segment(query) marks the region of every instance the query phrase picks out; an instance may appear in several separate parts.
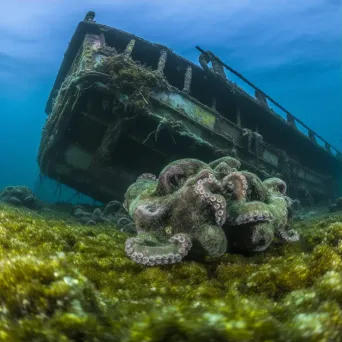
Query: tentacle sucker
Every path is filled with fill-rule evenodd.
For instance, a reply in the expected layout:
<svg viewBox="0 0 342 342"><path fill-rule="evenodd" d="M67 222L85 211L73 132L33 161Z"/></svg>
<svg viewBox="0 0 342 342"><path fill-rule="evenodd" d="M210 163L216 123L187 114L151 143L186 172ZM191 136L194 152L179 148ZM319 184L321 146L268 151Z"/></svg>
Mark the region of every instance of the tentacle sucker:
<svg viewBox="0 0 342 342"><path fill-rule="evenodd" d="M192 243L190 238L187 234L179 233L170 238L166 244L154 245L149 245L148 242L138 237L132 238L127 239L125 246L125 250L127 255L135 262L149 266L152 266L160 264L171 264L179 262L186 256L192 247Z"/></svg>

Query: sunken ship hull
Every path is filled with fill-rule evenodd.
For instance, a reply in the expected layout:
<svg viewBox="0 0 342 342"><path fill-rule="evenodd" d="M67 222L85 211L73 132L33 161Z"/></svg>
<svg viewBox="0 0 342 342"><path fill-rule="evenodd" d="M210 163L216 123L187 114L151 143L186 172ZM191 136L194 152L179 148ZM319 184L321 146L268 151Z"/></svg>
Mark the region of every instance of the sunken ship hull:
<svg viewBox="0 0 342 342"><path fill-rule="evenodd" d="M165 46L151 43L133 35L95 22L94 13L89 12L84 20L80 22L71 40L46 106L47 120L42 135L38 156L38 161L42 174L52 178L102 202L107 202L114 199L121 200L126 189L142 173L156 173L173 160L184 158L197 158L206 162L229 155L240 160L243 168L258 174L262 179L276 175L287 181L290 196L312 204L335 197L341 168L339 152L259 89L226 65L212 53L200 49L199 66L177 55ZM250 95L226 77L225 68L235 73L255 89L255 96ZM268 106L271 101L287 115L285 120ZM300 125L306 129L307 134L298 129ZM323 145L317 140L323 140Z"/></svg>

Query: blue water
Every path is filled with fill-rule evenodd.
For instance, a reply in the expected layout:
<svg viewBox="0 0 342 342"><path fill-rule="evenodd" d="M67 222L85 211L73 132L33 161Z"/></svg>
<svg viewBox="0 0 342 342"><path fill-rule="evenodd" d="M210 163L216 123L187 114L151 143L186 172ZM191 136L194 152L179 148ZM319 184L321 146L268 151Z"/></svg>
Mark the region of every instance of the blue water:
<svg viewBox="0 0 342 342"><path fill-rule="evenodd" d="M229 65L238 70L334 146L342 151L342 115L341 30L340 21L342 13L339 1L302 0L297 2L251 1L180 1L114 1L80 1L76 0L60 1L33 0L29 1L12 0L1 4L2 16L0 23L0 141L1 146L0 189L8 185L26 185L36 190L43 199L52 200L55 185L47 180L39 186L37 181L39 173L36 158L42 128L46 119L45 105L69 41L78 23L89 9L96 11L96 21L130 32L149 40L167 45L177 53L197 63L198 53L194 46L199 45L206 50L211 50ZM65 189L63 196L67 197L74 191Z"/></svg>

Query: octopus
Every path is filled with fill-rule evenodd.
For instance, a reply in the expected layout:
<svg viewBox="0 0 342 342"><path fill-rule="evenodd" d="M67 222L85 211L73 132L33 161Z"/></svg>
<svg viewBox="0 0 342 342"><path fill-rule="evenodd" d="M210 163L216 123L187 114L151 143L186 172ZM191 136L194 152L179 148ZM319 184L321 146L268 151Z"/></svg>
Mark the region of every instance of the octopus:
<svg viewBox="0 0 342 342"><path fill-rule="evenodd" d="M286 196L286 183L277 178L271 178L262 182L256 175L247 171L238 171L242 164L237 159L230 157L223 157L208 164L196 159L183 159L172 162L161 171L158 177L148 173L143 174L127 189L124 199L124 207L136 225L137 236L128 238L125 244L125 252L133 261L148 266L178 263L189 255L220 257L229 250L262 251L268 248L276 235L286 241L295 241L300 238L296 232L288 228L289 224L291 199Z"/></svg>
<svg viewBox="0 0 342 342"><path fill-rule="evenodd" d="M256 180L254 174L253 178L255 182L254 185L258 189L250 190L249 194L244 202L233 202L229 203L228 208L230 215L230 219L226 228L227 237L232 243L232 249L247 252L256 252L265 251L274 239L275 235L282 240L288 242L299 241L299 236L296 231L289 228L292 200L286 196L286 186L285 182L278 178L270 178L262 182Z"/></svg>

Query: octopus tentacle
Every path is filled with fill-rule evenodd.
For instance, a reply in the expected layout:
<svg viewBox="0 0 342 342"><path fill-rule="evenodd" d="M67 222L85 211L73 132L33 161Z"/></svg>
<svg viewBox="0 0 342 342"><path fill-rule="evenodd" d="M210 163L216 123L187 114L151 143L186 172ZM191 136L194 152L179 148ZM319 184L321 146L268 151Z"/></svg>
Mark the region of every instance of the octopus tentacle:
<svg viewBox="0 0 342 342"><path fill-rule="evenodd" d="M222 180L224 177L233 172L236 172L237 170L237 169L230 167L227 163L223 162L222 162L216 166L214 170L215 177L219 180Z"/></svg>
<svg viewBox="0 0 342 342"><path fill-rule="evenodd" d="M240 250L252 252L258 252L266 250L272 242L274 237L275 217L268 204L259 201L243 202L235 201L229 205L227 209L231 216L228 224L222 228L225 229L228 239L232 241L231 247Z"/></svg>
<svg viewBox="0 0 342 342"><path fill-rule="evenodd" d="M199 173L192 177L191 177L185 182L184 187L189 187L196 184L198 181L199 180L206 178L208 178L210 174L213 174L213 170L209 168L203 168Z"/></svg>
<svg viewBox="0 0 342 342"><path fill-rule="evenodd" d="M172 177L178 183L180 177L186 176L184 171L180 166L176 165L172 165L172 166L168 168L160 174L159 179L158 177L159 182L156 190L158 194L164 195L169 194L173 192L173 188L177 186L177 184L173 184L173 180Z"/></svg>
<svg viewBox="0 0 342 342"><path fill-rule="evenodd" d="M227 195L228 194L232 192L236 200L240 201L246 199L246 195L248 187L247 181L245 177L242 173L238 172L233 172L228 175L224 177L222 182L224 191Z"/></svg>
<svg viewBox="0 0 342 342"><path fill-rule="evenodd" d="M228 166L233 169L239 169L241 166L241 162L237 159L232 157L226 156L213 161L214 162L209 163L209 166L214 169L216 169L220 164L221 166L223 162L225 164Z"/></svg>
<svg viewBox="0 0 342 342"><path fill-rule="evenodd" d="M267 211L259 211L255 210L250 212L238 215L237 217L230 221L231 226L232 225L241 225L250 223L263 222L269 222L273 220L274 218L272 214Z"/></svg>
<svg viewBox="0 0 342 342"><path fill-rule="evenodd" d="M287 191L287 186L285 182L279 178L273 177L274 178L270 178L263 181L263 184L268 190L278 192L283 195L285 195Z"/></svg>
<svg viewBox="0 0 342 342"><path fill-rule="evenodd" d="M157 185L156 179L154 179L155 175L145 173L138 177L138 178L135 183L131 184L126 191L125 195L124 196L123 208L131 214L132 212L131 208L132 203L135 203L137 198L145 192L150 193L154 191Z"/></svg>
<svg viewBox="0 0 342 342"><path fill-rule="evenodd" d="M273 240L274 236L274 234L273 229L271 229L263 224L259 224L261 225L257 225L253 230L252 239L252 244L257 246L253 249L253 251L258 252L266 250L269 246Z"/></svg>
<svg viewBox="0 0 342 342"><path fill-rule="evenodd" d="M195 240L199 243L206 253L207 255L217 257L222 256L226 252L227 248L227 239L223 229L217 227L213 225L203 225L193 233Z"/></svg>
<svg viewBox="0 0 342 342"><path fill-rule="evenodd" d="M297 231L293 229L286 230L284 226L279 226L281 227L277 227L276 231L281 238L286 241L291 242L299 241L300 239L299 235Z"/></svg>
<svg viewBox="0 0 342 342"><path fill-rule="evenodd" d="M248 185L248 192L247 190L248 199L253 201L256 200L263 202L268 198L267 188L265 186L258 176L250 172L246 171L240 171L242 175L244 175L247 181Z"/></svg>
<svg viewBox="0 0 342 342"><path fill-rule="evenodd" d="M157 205L153 203L148 203L146 204L142 204L136 207L135 211L134 212L135 218L145 217L154 218L159 218L165 211L167 206Z"/></svg>
<svg viewBox="0 0 342 342"><path fill-rule="evenodd" d="M226 218L226 202L224 197L219 194L215 194L211 192L212 189L221 190L222 188L220 184L217 180L212 173L207 173L207 177L203 178L204 179L199 179L194 187L195 188L195 192L199 197L210 205L214 209L215 215L215 220L218 226L222 226L225 222ZM204 175L204 171L202 174Z"/></svg>
<svg viewBox="0 0 342 342"><path fill-rule="evenodd" d="M141 174L137 179L137 181L144 180L153 180L153 181L157 179L157 178L154 174L148 173L143 173L145 174Z"/></svg>
<svg viewBox="0 0 342 342"><path fill-rule="evenodd" d="M160 203L156 204L156 203L151 202L149 203L144 203L139 205L135 208L132 216L137 226L137 230L144 230L148 231L150 230L154 230L166 216L168 212L169 207L164 203Z"/></svg>
<svg viewBox="0 0 342 342"><path fill-rule="evenodd" d="M128 212L129 212L128 198L126 197L125 197L123 202L122 205L124 209Z"/></svg>
<svg viewBox="0 0 342 342"><path fill-rule="evenodd" d="M156 245L149 245L147 241L138 237L134 238L130 238L126 240L125 249L126 253L132 260L136 262L144 265L151 266L163 264L171 264L179 262L186 256L192 247L192 243L190 238L188 234L180 233L170 238L167 243Z"/></svg>
<svg viewBox="0 0 342 342"><path fill-rule="evenodd" d="M257 201L251 202L243 202L242 204L237 202L230 204L227 210L230 216L229 218L228 225L235 226L249 224L253 224L263 222L270 222L274 220L274 216L268 205L264 203Z"/></svg>
<svg viewBox="0 0 342 342"><path fill-rule="evenodd" d="M191 177L197 173L203 168L207 168L207 164L203 162L196 159L181 159L170 164L162 170L158 178L159 182L157 187L156 192L161 195L165 195L170 194L179 189L180 186L182 186L186 178Z"/></svg>

